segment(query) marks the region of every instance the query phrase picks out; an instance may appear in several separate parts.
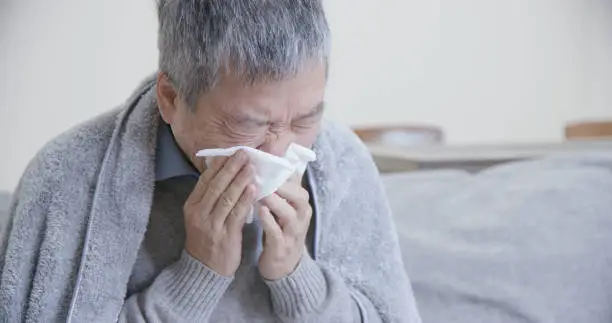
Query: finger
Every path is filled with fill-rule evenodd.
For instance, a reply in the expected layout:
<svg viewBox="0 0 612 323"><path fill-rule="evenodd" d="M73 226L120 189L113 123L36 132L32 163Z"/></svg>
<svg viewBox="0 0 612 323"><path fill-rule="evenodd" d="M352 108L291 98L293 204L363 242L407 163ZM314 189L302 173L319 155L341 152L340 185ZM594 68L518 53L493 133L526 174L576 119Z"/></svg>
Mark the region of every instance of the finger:
<svg viewBox="0 0 612 323"><path fill-rule="evenodd" d="M186 202L187 205L199 203L202 199L206 191L207 185L208 185L208 181L204 175L200 175L196 184L194 188L187 199Z"/></svg>
<svg viewBox="0 0 612 323"><path fill-rule="evenodd" d="M269 209L265 206L261 206L259 209L258 215L262 223L263 230L265 234L264 245L277 244L282 241L283 237L283 233L280 227L274 218Z"/></svg>
<svg viewBox="0 0 612 323"><path fill-rule="evenodd" d="M208 168L202 173L202 176L204 176L205 180L209 181L213 179L228 161L231 157L219 156L217 157L211 157L210 167L206 167Z"/></svg>
<svg viewBox="0 0 612 323"><path fill-rule="evenodd" d="M195 187L194 188L188 199L189 202L194 203L200 202L206 192L208 184L211 180L218 172L228 158L226 157L220 157L212 159L211 167L206 169L199 177Z"/></svg>
<svg viewBox="0 0 612 323"><path fill-rule="evenodd" d="M222 225L226 220L231 211L233 211L246 189L254 180L254 169L249 165L245 165L240 172L236 176L217 200L211 214L216 224ZM242 216L242 214L235 214L235 216Z"/></svg>
<svg viewBox="0 0 612 323"><path fill-rule="evenodd" d="M309 201L310 197L308 191L295 183L287 182L279 188L275 193L283 199L284 199L299 212L300 210L304 209L309 206Z"/></svg>
<svg viewBox="0 0 612 323"><path fill-rule="evenodd" d="M290 233L296 232L297 226L297 217L296 210L285 200L276 194L271 194L262 200L262 202L277 219L277 221L281 228L282 228Z"/></svg>
<svg viewBox="0 0 612 323"><path fill-rule="evenodd" d="M209 182L207 186L206 191L202 199L203 206L208 210L214 210L219 199L237 175L248 162L248 156L243 151L239 151L227 160L213 178ZM227 204L227 201L223 202Z"/></svg>
<svg viewBox="0 0 612 323"><path fill-rule="evenodd" d="M254 182L254 177L255 171L251 165L248 164L243 166L239 173L234 177L221 194L216 201L212 210L211 215L216 223L220 225L224 224L228 215L233 209L248 185Z"/></svg>
<svg viewBox="0 0 612 323"><path fill-rule="evenodd" d="M218 172L221 168L230 157L224 156L214 156L212 157L207 157L206 160L206 167L209 169L213 169Z"/></svg>
<svg viewBox="0 0 612 323"><path fill-rule="evenodd" d="M255 202L256 194L256 188L254 184L249 184L244 190L241 195L238 201L230 212L226 219L226 224L230 230L232 230L235 232L240 232L245 223L247 217L252 211L253 203Z"/></svg>
<svg viewBox="0 0 612 323"><path fill-rule="evenodd" d="M291 183L286 183L277 190L276 194L283 199L285 199L296 211L298 221L303 222L308 222L309 224L312 214L312 208L310 204L310 196L308 191L299 185L295 185Z"/></svg>

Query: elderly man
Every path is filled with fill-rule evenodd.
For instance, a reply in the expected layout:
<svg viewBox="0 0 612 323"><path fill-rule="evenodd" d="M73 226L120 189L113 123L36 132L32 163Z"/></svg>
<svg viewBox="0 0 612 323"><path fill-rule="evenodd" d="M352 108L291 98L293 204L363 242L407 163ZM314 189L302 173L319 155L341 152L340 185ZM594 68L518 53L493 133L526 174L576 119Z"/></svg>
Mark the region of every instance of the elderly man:
<svg viewBox="0 0 612 323"><path fill-rule="evenodd" d="M366 150L349 130L321 120L329 50L329 32L321 1L207 0L162 0L158 2L160 66L157 75L145 81L122 106L73 129L48 143L28 166L20 182L11 207L11 218L1 247L0 322L389 322L420 322L407 276L404 271L394 228L377 172ZM252 161L243 149L228 157L196 158L199 149L247 146L281 157L292 143L314 149L318 159L310 164L303 178L293 177L258 203ZM254 204L257 208L255 221L246 221Z"/></svg>

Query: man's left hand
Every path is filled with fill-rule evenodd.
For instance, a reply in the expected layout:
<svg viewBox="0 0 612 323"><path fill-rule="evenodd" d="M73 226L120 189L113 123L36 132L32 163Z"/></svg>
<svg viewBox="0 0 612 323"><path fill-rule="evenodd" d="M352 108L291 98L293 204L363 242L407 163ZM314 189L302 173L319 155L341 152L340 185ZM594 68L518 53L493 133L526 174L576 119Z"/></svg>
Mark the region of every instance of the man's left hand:
<svg viewBox="0 0 612 323"><path fill-rule="evenodd" d="M300 179L296 176L290 179L275 192L263 199L258 213L262 223L264 232L263 250L259 260L259 271L263 278L273 281L278 280L290 274L295 270L305 251L305 241L312 214L312 209L309 203L309 194L300 184Z"/></svg>

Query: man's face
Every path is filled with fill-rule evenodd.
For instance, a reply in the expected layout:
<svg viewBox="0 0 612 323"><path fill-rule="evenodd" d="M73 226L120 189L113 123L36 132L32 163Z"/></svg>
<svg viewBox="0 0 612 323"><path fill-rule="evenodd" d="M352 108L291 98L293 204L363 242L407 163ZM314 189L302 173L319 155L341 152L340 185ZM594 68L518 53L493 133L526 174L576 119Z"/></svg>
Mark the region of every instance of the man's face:
<svg viewBox="0 0 612 323"><path fill-rule="evenodd" d="M326 79L325 64L317 64L292 78L280 81L263 82L247 85L231 73L224 75L213 89L200 97L197 101L195 110L189 109L184 102L171 94L170 86L165 78L158 78L158 98L161 114L165 121L170 124L175 137L182 150L187 154L194 165L201 171L205 169L203 160L194 156L199 149L216 148L224 148L240 145L252 147L282 157L291 142L310 148L314 142L318 133L323 113L323 102Z"/></svg>

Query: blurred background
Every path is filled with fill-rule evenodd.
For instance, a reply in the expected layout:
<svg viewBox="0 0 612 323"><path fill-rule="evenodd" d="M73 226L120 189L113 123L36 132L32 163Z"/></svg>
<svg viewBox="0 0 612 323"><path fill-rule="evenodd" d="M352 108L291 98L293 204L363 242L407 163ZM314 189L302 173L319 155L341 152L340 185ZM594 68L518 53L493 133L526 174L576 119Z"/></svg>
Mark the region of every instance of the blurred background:
<svg viewBox="0 0 612 323"><path fill-rule="evenodd" d="M432 130L449 146L559 143L565 140L565 126L571 122L612 120L612 1L600 0L326 0L327 12L333 35L331 71L327 96L327 116L356 128L396 125ZM0 150L2 154L0 173L0 190L12 190L29 160L44 143L69 127L92 117L121 103L144 77L155 71L157 64L156 33L157 24L153 0L116 0L94 1L66 0L0 0Z"/></svg>

